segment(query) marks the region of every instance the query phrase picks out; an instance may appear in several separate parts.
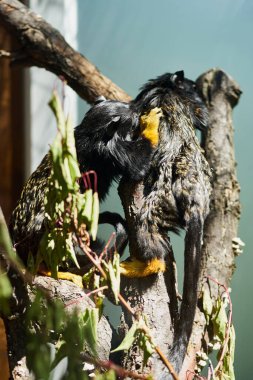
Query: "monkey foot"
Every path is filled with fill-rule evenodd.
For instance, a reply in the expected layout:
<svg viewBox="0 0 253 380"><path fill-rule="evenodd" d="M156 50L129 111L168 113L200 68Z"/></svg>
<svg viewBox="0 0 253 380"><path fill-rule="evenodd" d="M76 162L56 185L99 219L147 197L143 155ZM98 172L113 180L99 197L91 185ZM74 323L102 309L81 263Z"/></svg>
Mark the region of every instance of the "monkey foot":
<svg viewBox="0 0 253 380"><path fill-rule="evenodd" d="M82 276L78 275L68 272L58 272L57 277L57 279L61 279L70 281L72 282L81 288L83 288ZM38 273L39 274L51 277L51 271L46 270L41 268L39 268Z"/></svg>
<svg viewBox="0 0 253 380"><path fill-rule="evenodd" d="M156 258L149 261L142 261L135 259L130 260L132 261L125 261L120 264L121 270L121 274L127 277L135 278L135 277L139 278L148 276L160 272L164 272L166 269L166 265L164 261Z"/></svg>

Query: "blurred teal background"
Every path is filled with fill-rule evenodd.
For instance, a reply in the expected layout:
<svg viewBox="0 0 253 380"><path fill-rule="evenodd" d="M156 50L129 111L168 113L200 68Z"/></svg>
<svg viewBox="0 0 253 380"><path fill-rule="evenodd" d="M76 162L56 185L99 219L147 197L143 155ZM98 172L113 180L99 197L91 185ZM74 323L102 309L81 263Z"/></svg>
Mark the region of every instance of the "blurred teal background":
<svg viewBox="0 0 253 380"><path fill-rule="evenodd" d="M238 163L238 175L241 187L242 218L240 224L239 236L246 244L244 252L237 260L237 267L232 284L233 317L237 335L235 366L237 380L249 380L253 378L251 365L253 334L252 322L253 304L253 279L252 275L253 257L251 253L253 244L252 217L252 205L253 183L252 171L253 161L250 152L253 152L252 140L253 94L253 0L128 0L124 1L114 0L79 0L78 13L79 29L78 34L79 50L106 75L132 96L136 95L140 86L150 79L166 72L171 72L183 69L187 77L194 79L209 68L220 67L236 79L244 92L234 114L236 158ZM103 208L111 210L120 207L115 189ZM175 239L177 261L178 259L182 264L183 250L182 240ZM88 107L83 101L79 102L79 117L80 121ZM109 236L109 230L105 230L105 236Z"/></svg>

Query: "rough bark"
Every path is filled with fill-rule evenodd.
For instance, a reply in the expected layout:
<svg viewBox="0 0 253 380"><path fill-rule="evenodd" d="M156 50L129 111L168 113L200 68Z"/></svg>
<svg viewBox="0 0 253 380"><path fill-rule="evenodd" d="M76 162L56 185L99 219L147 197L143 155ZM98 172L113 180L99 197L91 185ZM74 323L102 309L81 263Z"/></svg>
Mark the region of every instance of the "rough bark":
<svg viewBox="0 0 253 380"><path fill-rule="evenodd" d="M217 299L220 290L216 284L211 281L207 284L207 280L206 276L210 276L218 281L228 287L230 283L235 266L235 258L236 254L232 247L232 242L233 238L237 237L238 223L240 216L240 205L239 196L240 188L236 176L236 164L234 152L232 109L238 102L241 92L238 84L228 75L220 69L212 69L199 77L197 81L198 85L201 90L209 110L210 124L204 143L204 147L207 159L213 172L212 183L212 193L210 211L205 224L203 246L203 258L201 268L201 274L199 284L199 290L205 288L213 299ZM197 307L195 321L187 356L181 374L183 380L187 370L193 370L195 366L195 354L202 347L206 327L204 314L201 309Z"/></svg>
<svg viewBox="0 0 253 380"><path fill-rule="evenodd" d="M74 284L65 280L57 280L43 276L35 276L32 286L23 284L21 279L17 278L13 280L14 288L14 296L12 301L11 316L5 319L5 326L7 333L8 350L9 358L10 372L14 380L21 379L33 379L26 366L26 351L24 342L26 341L26 323L24 310L33 302L35 292L37 289L44 290L51 299L60 299L66 308L66 311L71 314L76 308L82 316L86 308L94 308L95 306L91 299L85 295L84 291ZM98 346L97 350L99 359L104 360L109 360L109 356L111 348L112 332L110 325L106 318L102 317L99 322L98 327ZM35 328L38 329L37 323Z"/></svg>
<svg viewBox="0 0 253 380"><path fill-rule="evenodd" d="M82 55L73 49L65 40L59 32L55 29L40 16L30 10L24 5L17 0L0 0L0 20L10 31L17 39L20 44L20 50L13 53L11 57L13 62L27 66L36 66L44 68L64 78L68 84L79 95L89 103L93 103L98 96L102 95L107 98L127 101L131 99L126 93L105 76L90 62Z"/></svg>
<svg viewBox="0 0 253 380"><path fill-rule="evenodd" d="M162 274L150 276L146 278L136 279L127 279L122 277L122 293L134 309L139 311L146 316L151 335L155 344L159 346L163 353L168 357L173 339L173 325L172 321L176 319L178 310L177 301L175 267L173 252L170 252L167 262L167 268L166 277ZM128 227L131 226L129 230L129 244L130 252L135 252L136 236L136 228L138 228L136 221L137 210L141 207L144 200L143 187L143 183L135 184L131 184L127 181L125 182L121 181L119 192L123 205ZM137 345L133 345L129 351L123 355L122 364L127 370L137 370L142 371L143 356ZM153 374L155 379L168 379L168 369L160 359L157 354L154 354L145 369L145 372ZM131 316L126 312L122 317L123 322L121 329L126 333L131 326L133 321Z"/></svg>
<svg viewBox="0 0 253 380"><path fill-rule="evenodd" d="M211 210L205 224L203 251L199 289L203 287L206 282L206 275L214 277L224 285L228 285L231 279L234 268L234 252L232 248L232 239L237 236L238 219L240 215L239 186L236 177L233 139L232 108L237 104L240 94L240 89L233 79L219 69L212 69L198 78L197 82L209 109L210 115L210 124L204 144L206 155L213 172L212 184L213 188L211 200ZM152 334L157 337L157 342L163 348L164 353L168 355L173 342L173 333L174 329L173 322L178 313L176 296L176 282L173 268L174 264L173 255L170 259L170 266L165 279L162 275L142 280L128 279L123 282L123 292L131 300L133 308L140 304L150 324ZM120 194L128 223L129 229L130 252L134 252L136 242L135 233L137 227L135 219L136 209L140 209L144 197L142 184L134 185L127 183L122 183L120 187ZM191 340L183 368L180 375L180 379L186 379L186 370L193 370L195 366L195 353L200 350L205 329L205 319L201 310L197 308ZM148 370L153 369L156 379L168 378L162 362L155 357L149 362ZM138 368L142 358L141 354L133 347L131 353L124 358L124 363L129 369ZM209 288L212 297L216 299L218 295L218 286L211 283ZM155 307L153 301L157 297L159 301ZM125 315L124 319L129 322L129 318Z"/></svg>

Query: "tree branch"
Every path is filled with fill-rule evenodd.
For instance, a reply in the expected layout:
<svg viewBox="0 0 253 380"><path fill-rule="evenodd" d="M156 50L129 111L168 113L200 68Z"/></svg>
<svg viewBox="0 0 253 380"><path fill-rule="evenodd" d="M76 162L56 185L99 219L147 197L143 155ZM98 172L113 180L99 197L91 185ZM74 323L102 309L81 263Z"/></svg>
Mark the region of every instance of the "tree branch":
<svg viewBox="0 0 253 380"><path fill-rule="evenodd" d="M8 58L12 58L12 62L21 64L27 66L36 66L44 68L59 76L63 76L69 85L81 97L89 103L93 103L98 96L102 95L107 98L125 101L129 101L130 97L110 80L105 76L90 62L82 55L74 50L65 40L59 32L48 23L40 16L30 10L24 5L17 0L0 0L0 20L10 31L17 39L20 44L22 54L18 53L11 54Z"/></svg>
<svg viewBox="0 0 253 380"><path fill-rule="evenodd" d="M170 253L167 264L167 271L164 276L162 273L144 278L126 278L122 277L121 291L133 308L138 309L147 317L147 321L151 334L168 359L170 350L173 340L173 326L172 321L175 321L178 315L175 268L175 263L172 251ZM143 203L145 196L143 192L143 183L129 183L129 181L121 181L119 188L119 194L122 201L129 230L129 243L131 252L135 251L137 222L136 221L136 216ZM122 361L122 365L129 370L142 370L143 357L137 345L133 345L128 352L123 355ZM145 368L145 373L152 371L154 378L159 380L173 378L169 376L169 371L157 354L154 354ZM122 324L121 329L125 334L131 326L133 321L132 316L125 312L122 318Z"/></svg>
<svg viewBox="0 0 253 380"><path fill-rule="evenodd" d="M25 325L26 323L24 310L33 302L34 296L34 292L39 289L44 289L50 299L60 299L66 307L70 315L76 308L82 317L86 308L95 308L94 304L77 285L65 280L56 280L52 278L43 276L35 276L32 286L23 284L20 278L17 278L12 281L14 285L14 294L12 302L12 315L5 319L5 324L7 335L9 357L10 371L14 380L18 379L26 374L27 378L30 379L29 372L26 367L26 351L24 342L26 341L26 330ZM98 324L98 346L97 350L99 359L108 361L110 353L112 336L112 330L106 318L103 315ZM14 300L20 300L16 304ZM40 328L36 323L36 329Z"/></svg>
<svg viewBox="0 0 253 380"><path fill-rule="evenodd" d="M239 196L240 188L236 176L236 163L234 153L232 114L232 109L238 102L241 92L238 84L228 75L220 69L212 69L199 77L197 81L199 87L205 100L209 110L210 124L204 144L207 159L213 172L212 183L212 191L210 211L205 224L204 235L204 242L202 250L202 258L201 273L199 287L200 292L205 286L205 291L209 291L211 297L215 300L219 295L219 288L216 284L212 282L207 285L206 277L211 276L227 287L229 286L235 266L235 259L236 253L232 247L232 240L237 237L238 223L240 216L240 205ZM204 315L200 304L200 308L197 308L194 326L188 351L181 374L183 380L187 369L193 370L195 366L196 352L200 350L202 346L206 327Z"/></svg>
<svg viewBox="0 0 253 380"><path fill-rule="evenodd" d="M218 279L220 283L227 285L231 278L234 267L234 252L232 248L232 239L237 236L238 219L240 215L239 192L239 186L236 178L233 140L232 109L236 104L239 98L240 92L238 85L226 74L220 70L213 69L201 76L198 80L198 86L202 91L210 112L210 126L205 141L205 146L206 155L213 172L211 207L211 211L206 221L204 234L203 257L199 289L202 289L208 275ZM170 256L169 272L165 273L166 281L162 275L141 279L127 279L123 281L123 287L122 291L131 302L133 307L139 304L147 317L153 336L157 336L159 343L169 358L170 348L173 342L174 328L178 310L176 295L176 277L173 269L175 265L173 256ZM142 205L144 197L142 184L130 184L122 181L119 190L129 228L129 237L130 251L135 252L137 222L135 218ZM180 379L185 380L187 370L194 370L196 354L201 348L206 322L200 309L197 309L197 316L194 324L191 342L188 348L188 354L181 372ZM134 346L124 359L124 365L129 369L138 368L143 358ZM154 356L149 364L152 368L157 379L169 378L166 370ZM218 287L211 283L211 295L215 300L218 296ZM190 314L186 313L182 317L187 322ZM125 322L130 325L129 317L125 315Z"/></svg>

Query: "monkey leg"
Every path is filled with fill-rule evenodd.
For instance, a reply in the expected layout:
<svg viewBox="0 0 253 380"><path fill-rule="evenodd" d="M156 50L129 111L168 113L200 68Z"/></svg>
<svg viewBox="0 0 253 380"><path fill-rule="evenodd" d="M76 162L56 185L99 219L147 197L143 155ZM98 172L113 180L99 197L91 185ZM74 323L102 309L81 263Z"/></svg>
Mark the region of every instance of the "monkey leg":
<svg viewBox="0 0 253 380"><path fill-rule="evenodd" d="M157 274L159 272L164 272L166 269L166 265L164 261L160 259L156 258L152 259L148 261L141 261L137 259L134 258L129 261L125 261L120 264L121 270L121 274L127 277L133 278L137 278L146 277L153 274Z"/></svg>
<svg viewBox="0 0 253 380"><path fill-rule="evenodd" d="M67 272L58 272L57 275L57 279L67 280L72 282L81 288L83 288L82 276L73 273ZM52 277L52 272L46 269L45 269L44 265L41 265L38 270L38 274L44 275L45 276Z"/></svg>

